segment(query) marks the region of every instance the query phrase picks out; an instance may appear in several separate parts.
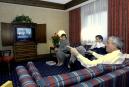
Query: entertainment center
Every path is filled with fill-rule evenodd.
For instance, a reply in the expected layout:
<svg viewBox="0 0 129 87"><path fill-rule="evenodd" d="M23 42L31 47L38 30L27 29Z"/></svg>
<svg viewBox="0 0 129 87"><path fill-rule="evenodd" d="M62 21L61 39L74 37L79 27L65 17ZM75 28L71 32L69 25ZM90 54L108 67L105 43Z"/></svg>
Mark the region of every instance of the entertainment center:
<svg viewBox="0 0 129 87"><path fill-rule="evenodd" d="M18 42L20 43L15 43L13 47L14 53L14 54L16 61L27 60L33 59L36 58L37 54L37 44L34 42Z"/></svg>
<svg viewBox="0 0 129 87"><path fill-rule="evenodd" d="M13 46L13 54L15 58L16 61L27 60L33 59L37 57L37 43L46 43L46 24L42 24L28 23L17 23L13 24L9 23L1 23L1 32L2 46Z"/></svg>

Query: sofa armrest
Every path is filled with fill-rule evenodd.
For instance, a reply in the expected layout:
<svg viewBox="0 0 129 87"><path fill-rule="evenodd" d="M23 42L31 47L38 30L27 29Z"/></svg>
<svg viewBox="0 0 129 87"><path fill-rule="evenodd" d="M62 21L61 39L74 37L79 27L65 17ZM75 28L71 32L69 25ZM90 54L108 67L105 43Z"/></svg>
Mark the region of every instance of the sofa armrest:
<svg viewBox="0 0 129 87"><path fill-rule="evenodd" d="M28 68L30 73L31 73L32 77L34 78L36 82L39 87L43 87L41 86L40 86L39 82L42 78L43 80L43 78L36 67L33 62L28 62L27 65Z"/></svg>
<svg viewBox="0 0 129 87"><path fill-rule="evenodd" d="M21 86L24 87L38 87L35 82L34 82L32 78L29 74L27 70L24 66L17 66L16 69L16 71L19 77L19 81L21 82Z"/></svg>

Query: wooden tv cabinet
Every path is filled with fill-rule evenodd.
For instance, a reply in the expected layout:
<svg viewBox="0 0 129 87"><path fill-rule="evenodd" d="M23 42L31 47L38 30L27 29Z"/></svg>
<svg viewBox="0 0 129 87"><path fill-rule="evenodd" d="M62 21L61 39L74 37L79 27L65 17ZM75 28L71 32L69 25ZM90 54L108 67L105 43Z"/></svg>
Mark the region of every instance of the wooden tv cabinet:
<svg viewBox="0 0 129 87"><path fill-rule="evenodd" d="M16 43L15 43L13 47L14 47L14 52L15 60L17 61L26 60L30 60L36 58L37 54L37 44L33 42L18 42Z"/></svg>

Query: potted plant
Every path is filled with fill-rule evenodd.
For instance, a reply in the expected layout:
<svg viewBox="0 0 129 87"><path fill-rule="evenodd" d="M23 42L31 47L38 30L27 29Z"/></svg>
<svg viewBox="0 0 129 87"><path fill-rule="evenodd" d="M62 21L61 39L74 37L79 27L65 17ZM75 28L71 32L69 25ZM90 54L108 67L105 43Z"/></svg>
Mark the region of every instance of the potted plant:
<svg viewBox="0 0 129 87"><path fill-rule="evenodd" d="M31 18L28 16L22 15L20 16L16 16L12 22L13 23L33 23Z"/></svg>
<svg viewBox="0 0 129 87"><path fill-rule="evenodd" d="M59 45L60 38L57 33L53 33L55 34L50 38L52 38L52 42L55 48L56 47Z"/></svg>

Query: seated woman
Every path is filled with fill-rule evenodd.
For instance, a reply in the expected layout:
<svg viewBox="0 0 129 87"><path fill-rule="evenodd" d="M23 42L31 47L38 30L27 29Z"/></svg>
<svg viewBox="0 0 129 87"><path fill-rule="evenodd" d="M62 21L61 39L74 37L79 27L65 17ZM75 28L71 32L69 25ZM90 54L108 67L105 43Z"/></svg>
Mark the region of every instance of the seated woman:
<svg viewBox="0 0 129 87"><path fill-rule="evenodd" d="M89 50L91 50L97 53L102 54L106 54L107 53L105 48L105 44L103 42L103 37L100 35L96 35L95 38L95 43L91 46ZM80 54L86 57L91 60L95 59L94 58L94 56L90 54L88 50L86 50L83 46L80 46L76 47L76 48ZM76 59L71 53L70 62L70 63L74 63Z"/></svg>
<svg viewBox="0 0 129 87"><path fill-rule="evenodd" d="M95 38L95 42L91 47L90 49L98 48L105 47L105 44L103 42L103 37L100 35L96 35Z"/></svg>
<svg viewBox="0 0 129 87"><path fill-rule="evenodd" d="M97 53L102 54L106 54L107 53L105 48L105 44L103 42L103 37L100 35L96 35L95 38L95 43L91 46L90 50L95 51Z"/></svg>
<svg viewBox="0 0 129 87"><path fill-rule="evenodd" d="M55 48L57 60L58 61L57 66L61 66L64 62L64 60L67 56L68 57L67 51L68 53L69 51L70 50L66 47L70 45L69 40L67 38L66 34L62 34L60 38L60 43L58 48Z"/></svg>

